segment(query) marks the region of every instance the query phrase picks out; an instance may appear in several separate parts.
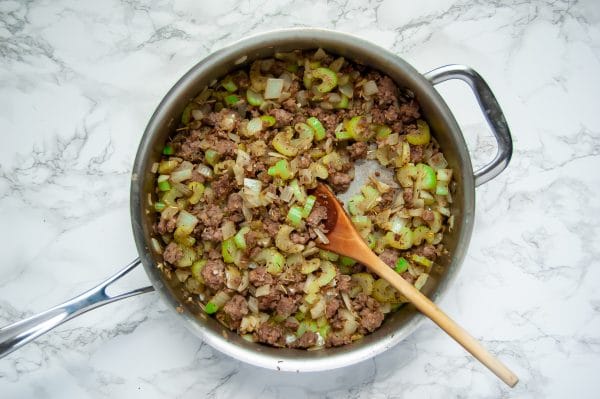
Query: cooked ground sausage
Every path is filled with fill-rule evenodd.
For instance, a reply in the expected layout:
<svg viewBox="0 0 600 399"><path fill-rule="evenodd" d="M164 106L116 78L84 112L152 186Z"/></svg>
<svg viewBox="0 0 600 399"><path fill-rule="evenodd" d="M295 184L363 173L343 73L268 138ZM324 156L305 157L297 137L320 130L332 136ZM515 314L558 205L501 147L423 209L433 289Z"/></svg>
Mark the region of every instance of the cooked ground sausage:
<svg viewBox="0 0 600 399"><path fill-rule="evenodd" d="M346 345L378 328L385 319L380 301L391 301L374 289L366 296L369 279L378 280L378 276L355 275L369 272L364 265L318 249L326 232L327 209L315 201L313 190L319 183L328 184L334 193L346 193L365 159L376 161L390 173L373 173L346 204L360 233L383 261L394 269L401 255L413 266L408 271L398 270L409 284L427 277L427 263L418 255L433 261L445 251L435 235L426 230L442 223L441 234L449 230L447 211L452 198L444 196L445 180L453 171L439 168L446 163L433 133L428 135L418 102L409 90L398 87L390 77L364 66L318 51L279 53L276 59L257 60L222 78L201 91L181 114L181 122L163 149L164 156L153 168L157 173L157 188L151 202L158 215L153 224L153 247L163 256L165 274L180 268L182 303L202 302L201 308L228 328L266 345L303 349ZM425 241L415 234L415 242L397 242L407 238L397 231L416 228L427 233ZM383 181L388 174L394 181ZM454 184L446 185L452 193Z"/></svg>
<svg viewBox="0 0 600 399"><path fill-rule="evenodd" d="M201 272L203 278L207 286L216 291L217 290L222 289L225 281L225 265L223 261L219 260L208 260L206 264L203 268Z"/></svg>

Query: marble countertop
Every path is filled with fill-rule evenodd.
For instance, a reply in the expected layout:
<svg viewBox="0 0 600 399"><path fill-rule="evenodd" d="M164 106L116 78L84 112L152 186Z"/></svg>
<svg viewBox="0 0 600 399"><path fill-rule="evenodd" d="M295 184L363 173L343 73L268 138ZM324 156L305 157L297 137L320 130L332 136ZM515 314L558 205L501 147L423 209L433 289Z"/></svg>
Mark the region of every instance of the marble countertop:
<svg viewBox="0 0 600 399"><path fill-rule="evenodd" d="M470 64L486 78L503 107L514 137L514 157L508 169L494 180L477 189L476 223L467 258L451 290L439 304L510 366L522 381L511 391L428 321L409 338L377 358L340 370L311 374L287 374L255 368L220 354L187 331L154 293L140 296L90 312L67 323L0 361L0 390L2 398L307 398L504 397L537 398L596 398L600 389L600 260L600 100L600 7L593 1L370 1L151 1L4 1L0 2L0 242L0 326L48 308L91 287L137 256L129 222L129 177L136 149L147 120L167 90L194 64L213 51L247 35L276 28L310 25L354 33L400 55L422 73L447 63ZM475 165L484 165L494 154L495 143L469 90L458 82L438 86L464 131ZM123 290L147 284L146 276L139 270L119 284Z"/></svg>

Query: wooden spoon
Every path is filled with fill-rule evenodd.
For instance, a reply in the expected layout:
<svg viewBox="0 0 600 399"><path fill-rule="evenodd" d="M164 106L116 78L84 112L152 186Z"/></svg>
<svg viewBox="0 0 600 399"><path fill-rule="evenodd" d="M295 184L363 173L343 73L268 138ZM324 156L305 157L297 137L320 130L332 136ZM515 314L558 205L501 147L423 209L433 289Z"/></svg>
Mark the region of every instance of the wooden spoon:
<svg viewBox="0 0 600 399"><path fill-rule="evenodd" d="M434 322L456 341L504 382L512 388L518 383L518 377L483 347L480 343L449 317L424 295L411 284L406 281L397 273L380 259L366 244L353 225L350 219L333 193L324 184L319 184L315 191L317 203L327 207L327 219L325 225L328 232L326 235L329 241L327 244L317 243L320 248L346 256L350 257L369 267L372 271L387 281L412 303L421 312Z"/></svg>

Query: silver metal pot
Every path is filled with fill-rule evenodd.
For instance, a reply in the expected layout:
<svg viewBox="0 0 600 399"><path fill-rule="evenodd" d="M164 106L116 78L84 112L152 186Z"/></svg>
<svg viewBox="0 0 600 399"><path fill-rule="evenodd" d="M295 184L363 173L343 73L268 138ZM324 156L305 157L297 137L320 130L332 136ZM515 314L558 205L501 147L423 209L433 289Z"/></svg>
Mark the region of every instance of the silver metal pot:
<svg viewBox="0 0 600 399"><path fill-rule="evenodd" d="M250 37L213 53L195 66L178 81L162 100L148 124L138 150L132 173L130 203L133 232L140 257L116 274L92 289L52 309L0 329L0 358L67 320L87 311L111 302L135 295L156 290L190 330L215 348L239 360L265 368L289 371L316 371L338 368L370 358L397 344L414 331L424 319L412 306L405 306L387 318L381 328L359 341L347 346L316 351L306 351L273 348L246 341L234 333L227 331L214 319L195 315L192 308L180 313L182 303L176 293L176 282L165 279L156 266L160 260L150 249L152 212L147 212L148 204L147 197L153 190L154 178L151 167L160 157L165 140L173 131L184 107L206 85L230 71L259 58L270 57L277 51L321 48L359 63L368 65L390 76L399 86L408 88L413 91L451 167L458 172L455 176L457 186L453 211L455 219L455 230L446 237L444 243L451 255L439 260L444 270L434 272L423 292L435 301L448 289L464 258L472 233L475 202L475 188L497 176L509 163L512 152L512 139L502 112L492 92L478 73L466 66L448 65L422 75L399 57L373 44L353 36L326 30L301 28L275 31ZM498 143L498 152L490 163L474 173L467 148L460 129L449 108L433 86L450 79L461 79L471 87ZM108 296L106 288L137 266L141 261L152 285L116 296Z"/></svg>

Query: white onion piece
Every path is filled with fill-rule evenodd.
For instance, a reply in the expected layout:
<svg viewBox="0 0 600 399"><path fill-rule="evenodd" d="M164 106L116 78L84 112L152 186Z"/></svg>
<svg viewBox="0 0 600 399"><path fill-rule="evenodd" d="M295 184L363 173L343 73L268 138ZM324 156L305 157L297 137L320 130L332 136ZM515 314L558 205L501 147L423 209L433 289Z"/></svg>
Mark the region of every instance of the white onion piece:
<svg viewBox="0 0 600 399"><path fill-rule="evenodd" d="M204 164L200 164L197 168L197 172L202 175L208 178L211 178L213 175L213 169L208 166Z"/></svg>
<svg viewBox="0 0 600 399"><path fill-rule="evenodd" d="M292 77L289 73L285 72L281 74L279 78L282 80L283 80L283 90L289 90L290 87L292 83Z"/></svg>
<svg viewBox="0 0 600 399"><path fill-rule="evenodd" d="M296 102L302 106L306 106L308 103L308 99L307 92L304 90L300 90L302 91L298 91L296 95Z"/></svg>
<svg viewBox="0 0 600 399"><path fill-rule="evenodd" d="M269 294L271 290L271 286L269 285L265 285L258 287L255 292L255 297L259 297L268 295Z"/></svg>
<svg viewBox="0 0 600 399"><path fill-rule="evenodd" d="M185 169L178 170L171 173L170 180L173 182L183 182L181 181L189 180L192 176L192 167Z"/></svg>
<svg viewBox="0 0 600 399"><path fill-rule="evenodd" d="M263 127L263 123L261 119L257 117L249 121L246 126L246 131L249 136L253 136L261 131Z"/></svg>
<svg viewBox="0 0 600 399"><path fill-rule="evenodd" d="M309 293L313 288L316 277L315 275L311 273L312 274L308 274L306 281L305 279L305 284L303 290L305 293Z"/></svg>
<svg viewBox="0 0 600 399"><path fill-rule="evenodd" d="M198 220L195 216L188 212L184 210L181 210L179 214L176 222L176 226L179 228L180 227L186 231L191 232L194 228L198 222Z"/></svg>
<svg viewBox="0 0 600 399"><path fill-rule="evenodd" d="M389 302L385 302L380 304L380 311L384 314L390 313L391 309L391 305Z"/></svg>
<svg viewBox="0 0 600 399"><path fill-rule="evenodd" d="M255 314L259 312L258 303L257 299L255 297L251 296L248 299L248 308L250 311L250 312Z"/></svg>
<svg viewBox="0 0 600 399"><path fill-rule="evenodd" d="M193 109L191 112L191 115L194 120L201 120L204 116L204 112L203 114L202 110L197 109Z"/></svg>
<svg viewBox="0 0 600 399"><path fill-rule="evenodd" d="M355 317L356 317L356 314L354 312L351 301L348 294L344 292L344 293L341 294L343 301L344 304L348 311Z"/></svg>
<svg viewBox="0 0 600 399"><path fill-rule="evenodd" d="M403 218L398 215L396 215L391 219L390 224L390 229L393 233L398 234L400 234L403 228L408 224L409 220L410 219Z"/></svg>
<svg viewBox="0 0 600 399"><path fill-rule="evenodd" d="M347 83L343 85L340 85L339 87L339 91L343 94L349 98L352 98L353 96L353 87L351 83Z"/></svg>
<svg viewBox="0 0 600 399"><path fill-rule="evenodd" d="M151 240L151 244L153 249L157 254L161 254L163 253L163 249L161 245L157 239L156 238L152 238Z"/></svg>
<svg viewBox="0 0 600 399"><path fill-rule="evenodd" d="M292 198L293 194L293 192L291 186L285 186L282 190L280 196L281 200L282 200L287 203L289 203Z"/></svg>
<svg viewBox="0 0 600 399"><path fill-rule="evenodd" d="M425 285L428 279L429 275L426 273L421 273L415 282L414 285L417 290L421 290L424 285Z"/></svg>
<svg viewBox="0 0 600 399"><path fill-rule="evenodd" d="M175 270L175 274L178 280L182 283L189 277L191 273L189 270L185 269L178 268Z"/></svg>
<svg viewBox="0 0 600 399"><path fill-rule="evenodd" d="M283 88L283 83L284 83L283 79L279 79L269 78L266 84L264 98L267 99L275 99L279 98L282 92Z"/></svg>
<svg viewBox="0 0 600 399"><path fill-rule="evenodd" d="M243 181L245 175L243 167L240 166L236 164L237 165L234 165L232 169L234 174L235 180L236 178L236 183L240 185L244 182Z"/></svg>
<svg viewBox="0 0 600 399"><path fill-rule="evenodd" d="M351 312L345 309L341 309L337 311L339 312L339 314L344 321L344 324L343 329L341 333L344 335L350 335L357 331L358 325L358 323Z"/></svg>
<svg viewBox="0 0 600 399"><path fill-rule="evenodd" d="M244 188L253 193L259 194L261 192L262 186L262 182L259 180L247 178L244 178Z"/></svg>
<svg viewBox="0 0 600 399"><path fill-rule="evenodd" d="M258 326L260 322L259 318L253 315L249 315L244 317L243 317L240 324L240 332L245 333L251 332L255 330Z"/></svg>
<svg viewBox="0 0 600 399"><path fill-rule="evenodd" d="M237 290L239 286L241 283L241 274L239 270L236 266L231 266L226 269L225 273L226 281L226 287L233 290Z"/></svg>
<svg viewBox="0 0 600 399"><path fill-rule="evenodd" d="M324 297L321 297L319 301L312 307L310 311L311 317L315 320L321 317L325 313L326 303Z"/></svg>
<svg viewBox="0 0 600 399"><path fill-rule="evenodd" d="M329 244L329 240L321 230L317 228L316 228L314 229L313 230L315 234L316 234L318 239L320 240L322 244Z"/></svg>
<svg viewBox="0 0 600 399"><path fill-rule="evenodd" d="M230 220L227 221L222 224L221 229L223 237L223 240L226 240L230 238L235 235L236 231L234 222Z"/></svg>
<svg viewBox="0 0 600 399"><path fill-rule="evenodd" d="M285 341L288 346L297 340L297 337L293 334L287 334L285 337Z"/></svg>
<svg viewBox="0 0 600 399"><path fill-rule="evenodd" d="M327 101L332 104L336 104L340 102L342 99L340 95L336 93L332 93L327 96Z"/></svg>
<svg viewBox="0 0 600 399"><path fill-rule="evenodd" d="M237 289L238 292L241 292L245 290L249 285L249 275L247 271L244 271L241 278L241 282Z"/></svg>
<svg viewBox="0 0 600 399"><path fill-rule="evenodd" d="M215 304L219 308L223 307L228 301L229 301L230 297L228 294L223 291L220 291L209 301Z"/></svg>
<svg viewBox="0 0 600 399"><path fill-rule="evenodd" d="M370 96L378 93L378 88L376 84L373 80L371 80L366 82L363 86L363 94L367 96Z"/></svg>

